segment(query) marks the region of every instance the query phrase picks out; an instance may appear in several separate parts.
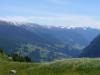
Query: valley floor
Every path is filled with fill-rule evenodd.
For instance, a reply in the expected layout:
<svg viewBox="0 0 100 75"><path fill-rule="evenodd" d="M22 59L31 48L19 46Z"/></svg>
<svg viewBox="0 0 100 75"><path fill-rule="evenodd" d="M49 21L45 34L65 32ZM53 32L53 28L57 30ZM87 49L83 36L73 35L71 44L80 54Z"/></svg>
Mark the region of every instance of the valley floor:
<svg viewBox="0 0 100 75"><path fill-rule="evenodd" d="M88 58L84 58L78 59L79 58L75 58L73 59L69 59L57 61L48 63L23 63L15 62L11 62L3 61L5 62L1 61L0 64L0 75L100 75L100 59L98 58L92 58L94 59L90 58L92 59ZM12 70L16 70L16 73L14 74L9 71Z"/></svg>

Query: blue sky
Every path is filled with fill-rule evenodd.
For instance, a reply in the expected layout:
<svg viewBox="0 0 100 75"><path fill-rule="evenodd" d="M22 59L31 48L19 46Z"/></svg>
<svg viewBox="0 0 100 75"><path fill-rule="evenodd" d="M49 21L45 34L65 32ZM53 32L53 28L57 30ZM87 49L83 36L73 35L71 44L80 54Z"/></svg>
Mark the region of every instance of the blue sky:
<svg viewBox="0 0 100 75"><path fill-rule="evenodd" d="M49 25L53 25L60 26L60 25L65 26L83 26L81 27L87 26L91 27L100 28L100 0L0 0L0 19L13 21L13 20L21 22L31 22L36 23Z"/></svg>

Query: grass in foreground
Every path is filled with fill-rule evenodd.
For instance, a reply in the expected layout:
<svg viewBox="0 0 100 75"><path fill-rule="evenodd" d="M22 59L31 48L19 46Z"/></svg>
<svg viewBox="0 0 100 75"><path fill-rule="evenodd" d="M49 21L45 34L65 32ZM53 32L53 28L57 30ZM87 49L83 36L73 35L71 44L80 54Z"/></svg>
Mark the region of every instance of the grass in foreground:
<svg viewBox="0 0 100 75"><path fill-rule="evenodd" d="M0 75L100 75L100 59L98 58L93 59L83 58L84 59L80 58L82 59L69 59L58 61L53 62L49 63L22 63L14 62L10 62L4 61L6 62L1 61L0 64ZM17 73L15 74L10 73L10 69L11 70L13 69L17 71Z"/></svg>

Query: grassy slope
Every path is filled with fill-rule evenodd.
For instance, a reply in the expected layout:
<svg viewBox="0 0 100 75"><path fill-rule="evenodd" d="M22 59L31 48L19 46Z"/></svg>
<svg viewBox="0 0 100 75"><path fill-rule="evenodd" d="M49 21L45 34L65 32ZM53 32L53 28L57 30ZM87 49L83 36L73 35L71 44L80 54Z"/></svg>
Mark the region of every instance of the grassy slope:
<svg viewBox="0 0 100 75"><path fill-rule="evenodd" d="M10 59L8 58L9 57L4 54L0 53L0 62L5 61L10 61Z"/></svg>
<svg viewBox="0 0 100 75"><path fill-rule="evenodd" d="M57 61L49 63L25 63L11 62L7 62L5 61L6 62L1 61L3 62L0 62L0 75L100 75L100 59L67 59L65 60ZM15 74L10 73L10 69L11 70L14 69L18 72Z"/></svg>

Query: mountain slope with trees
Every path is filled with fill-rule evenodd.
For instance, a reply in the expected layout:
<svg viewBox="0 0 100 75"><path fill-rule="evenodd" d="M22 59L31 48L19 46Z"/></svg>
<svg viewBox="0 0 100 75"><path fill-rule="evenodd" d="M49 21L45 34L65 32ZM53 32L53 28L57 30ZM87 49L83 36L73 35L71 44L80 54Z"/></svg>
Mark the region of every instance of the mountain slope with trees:
<svg viewBox="0 0 100 75"><path fill-rule="evenodd" d="M100 33L90 44L90 45L86 47L83 51L81 55L81 57L90 57L95 58L96 57L100 57Z"/></svg>

